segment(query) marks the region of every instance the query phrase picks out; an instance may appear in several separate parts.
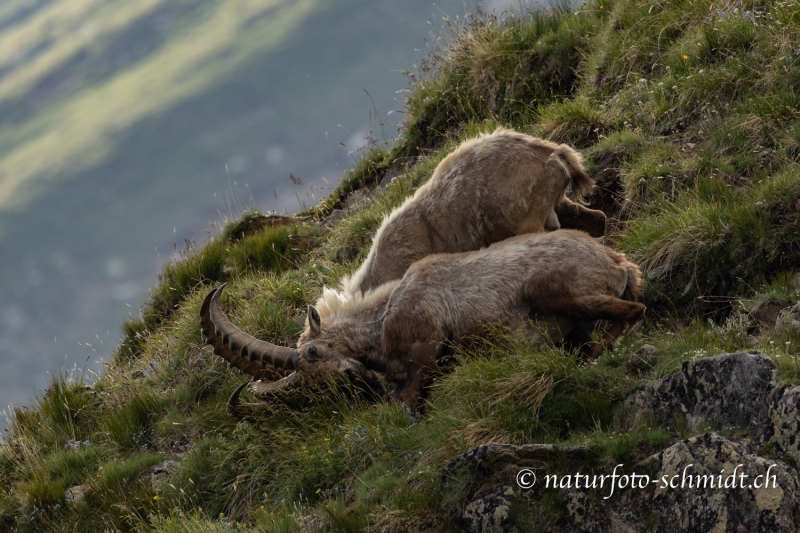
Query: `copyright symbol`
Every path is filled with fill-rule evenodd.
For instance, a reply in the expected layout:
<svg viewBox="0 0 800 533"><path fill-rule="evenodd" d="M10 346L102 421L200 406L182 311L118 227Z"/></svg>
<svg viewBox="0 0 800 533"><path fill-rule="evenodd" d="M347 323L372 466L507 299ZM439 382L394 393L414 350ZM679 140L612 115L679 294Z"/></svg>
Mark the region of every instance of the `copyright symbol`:
<svg viewBox="0 0 800 533"><path fill-rule="evenodd" d="M523 489L529 489L533 487L536 481L536 475L532 470L528 469L524 469L519 471L516 477L516 481L519 487Z"/></svg>

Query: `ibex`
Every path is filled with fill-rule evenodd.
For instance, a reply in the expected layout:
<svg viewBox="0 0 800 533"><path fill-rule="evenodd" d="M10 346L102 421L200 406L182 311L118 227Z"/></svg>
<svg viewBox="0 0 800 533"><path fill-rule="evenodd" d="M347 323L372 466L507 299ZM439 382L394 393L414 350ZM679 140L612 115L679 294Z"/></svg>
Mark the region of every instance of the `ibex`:
<svg viewBox="0 0 800 533"><path fill-rule="evenodd" d="M328 290L323 298L343 298L375 288L388 281L400 279L412 263L434 253L454 253L476 250L515 235L560 229L559 215L573 227L584 230L596 237L603 236L605 229L605 215L566 198L565 193L570 183L578 203L595 183L583 170L580 155L567 145L561 145L506 129L500 128L490 134L484 134L463 143L437 166L430 180L403 204L388 215L374 237L372 247L365 261L357 271L342 281L343 291L338 293Z"/></svg>
<svg viewBox="0 0 800 533"><path fill-rule="evenodd" d="M560 230L555 232L515 236L477 251L430 255L412 264L400 281L390 282L349 304L321 313L313 306L308 306L308 329L300 335L296 349L276 346L246 334L227 320L220 306L221 287L210 292L201 306L201 326L207 342L234 366L258 378L271 376L271 367L298 371L281 380L250 389L264 396L298 382L302 373L339 373L371 385L379 382L376 372L384 373L388 381L395 383L393 397L411 407L419 403L441 356L451 347L499 327L512 331L540 318L559 323L563 336L579 321L611 320L603 343L590 346L586 354L596 359L628 326L642 318L646 307L639 302L643 285L640 268L579 230ZM239 388L229 402L229 412L235 414Z"/></svg>

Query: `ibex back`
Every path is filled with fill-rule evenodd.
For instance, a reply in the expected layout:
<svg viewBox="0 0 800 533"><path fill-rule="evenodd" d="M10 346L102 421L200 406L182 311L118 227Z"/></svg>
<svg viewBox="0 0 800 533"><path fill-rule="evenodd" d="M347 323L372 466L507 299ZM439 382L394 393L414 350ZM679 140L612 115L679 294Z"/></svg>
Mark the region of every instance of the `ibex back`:
<svg viewBox="0 0 800 533"><path fill-rule="evenodd" d="M388 381L395 383L394 397L412 407L419 402L445 348L499 328L514 330L534 319L558 320L564 336L579 321L610 320L611 324L602 343L587 347L586 354L594 358L611 346L628 325L642 318L645 308L638 300L642 293L642 277L637 266L581 231L561 230L549 233L527 234L511 238L477 251L431 255L411 265L401 280L384 285L381 290L366 295L357 305L340 307L333 312L309 306L308 315L309 328L302 334L295 349L279 347L251 337L228 322L219 305L220 288L210 292L201 309L201 323L208 342L233 365L258 377L258 369L272 365L305 373L345 373L349 378L376 385L381 381L375 372L384 373ZM267 392L290 385L296 378L265 388Z"/></svg>
<svg viewBox="0 0 800 533"><path fill-rule="evenodd" d="M559 229L560 225L557 211L569 213L571 220L578 216L589 220L584 226L592 236L601 237L605 229L605 215L599 211L590 210L567 199L565 193L570 183L579 203L594 184L582 167L580 155L567 145L560 145L513 131L500 128L495 131L464 142L438 165L429 181L402 205L387 216L375 236L368 257L359 269L342 283L344 294L349 295L373 289L388 281L400 279L412 263L434 253L454 253L475 250L516 235Z"/></svg>

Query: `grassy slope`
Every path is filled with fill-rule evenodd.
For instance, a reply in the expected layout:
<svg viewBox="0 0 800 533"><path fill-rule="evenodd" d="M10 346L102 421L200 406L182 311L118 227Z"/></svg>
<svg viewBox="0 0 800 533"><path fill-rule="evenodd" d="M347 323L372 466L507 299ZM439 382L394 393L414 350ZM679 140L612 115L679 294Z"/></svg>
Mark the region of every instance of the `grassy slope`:
<svg viewBox="0 0 800 533"><path fill-rule="evenodd" d="M408 94L407 128L391 148L375 148L343 179L340 191L311 211L321 215L337 205L345 191L376 180L392 167L406 170L371 206L360 209L326 231L312 224L242 233L252 215L166 269L140 321L125 324L126 340L103 378L90 387L57 379L34 409L17 411L0 460L2 521L20 531L123 530L179 531L454 530L460 504L458 492L440 492L440 468L456 454L484 442L592 443L598 465L632 462L678 436L656 429L617 434L611 424L611 407L643 380L675 371L683 360L755 346L775 358L783 380L798 381L798 339L769 333L756 342L747 336L740 306L760 297L790 301L800 297L797 218L800 196L797 100L800 89L800 8L793 2L655 2L622 0L587 4L578 14L530 15L500 25L484 16L455 31L451 46L434 59ZM259 336L290 344L300 329L303 309L327 285L356 267L383 215L426 179L438 161L463 138L502 124L577 145L604 188L593 200L615 215L609 240L642 264L648 275L649 321L593 366L584 369L570 353L519 343L508 349L484 345L460 355L453 371L437 380L426 415L414 420L398 405L369 403L333 389L273 407L258 424L235 423L223 412L226 398L241 380L203 345L196 314L205 290L222 279L232 283L224 303L235 323ZM85 486L88 505L65 506L64 491L75 484ZM169 458L179 461L167 483L159 482L151 467ZM548 501L534 521L543 527L562 509L558 501ZM643 360L632 355L644 341L656 347L656 356ZM70 448L69 440L89 443Z"/></svg>

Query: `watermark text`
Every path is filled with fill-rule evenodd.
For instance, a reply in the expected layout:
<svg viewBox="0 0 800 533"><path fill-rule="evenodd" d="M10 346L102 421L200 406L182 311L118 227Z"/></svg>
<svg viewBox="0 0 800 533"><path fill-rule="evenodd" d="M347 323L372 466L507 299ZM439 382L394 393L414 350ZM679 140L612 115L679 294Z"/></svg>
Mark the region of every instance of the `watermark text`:
<svg viewBox="0 0 800 533"><path fill-rule="evenodd" d="M698 473L694 468L695 464L687 464L680 473L652 476L647 474L623 473L624 464L617 464L611 474L583 474L579 472L565 475L551 474L543 475L544 488L569 489L600 489L604 499L610 499L619 489L644 489L651 486L664 490L687 489L754 489L778 487L776 475L772 471L776 464L770 465L765 474L747 475L743 464L736 465L732 471L724 469L718 474ZM522 469L517 474L516 479L518 486L524 489L534 488L537 478L533 469Z"/></svg>

